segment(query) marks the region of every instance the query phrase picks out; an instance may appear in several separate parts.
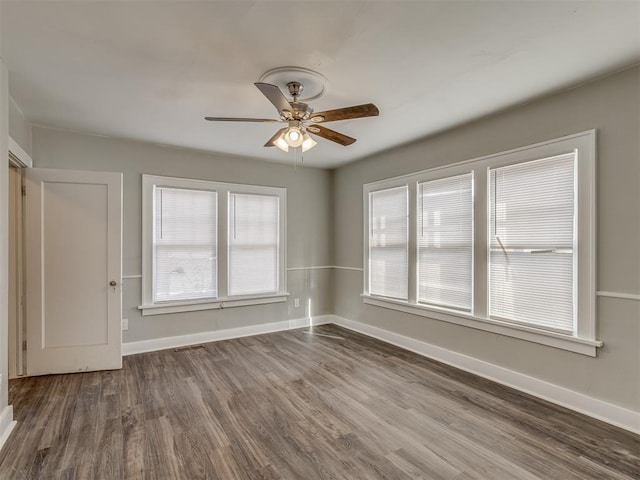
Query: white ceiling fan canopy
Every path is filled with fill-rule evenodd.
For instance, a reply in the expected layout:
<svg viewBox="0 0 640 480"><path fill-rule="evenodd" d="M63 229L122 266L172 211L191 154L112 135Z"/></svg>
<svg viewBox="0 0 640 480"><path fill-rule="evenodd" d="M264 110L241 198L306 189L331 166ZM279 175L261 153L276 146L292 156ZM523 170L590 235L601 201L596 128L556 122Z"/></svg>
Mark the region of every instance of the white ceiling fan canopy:
<svg viewBox="0 0 640 480"><path fill-rule="evenodd" d="M295 82L300 84L304 87L297 99L303 101L308 101L315 100L323 96L327 89L327 79L320 73L310 69L302 67L286 66L273 68L269 70L262 75L258 81L268 83L278 86L287 97L289 94L288 83Z"/></svg>

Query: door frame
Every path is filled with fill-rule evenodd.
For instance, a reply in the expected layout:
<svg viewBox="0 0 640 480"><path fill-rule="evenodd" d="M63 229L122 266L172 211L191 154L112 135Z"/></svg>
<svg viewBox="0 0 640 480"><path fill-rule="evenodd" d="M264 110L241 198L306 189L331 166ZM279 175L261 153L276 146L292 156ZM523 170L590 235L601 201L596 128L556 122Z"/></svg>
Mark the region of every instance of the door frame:
<svg viewBox="0 0 640 480"><path fill-rule="evenodd" d="M14 236L17 260L15 279L9 279L9 283L16 281L15 297L7 300L17 302L16 318L9 318L8 347L8 375L10 379L25 375L25 363L26 359L25 342L26 337L25 314L25 270L24 247L24 168L32 168L33 162L29 155L16 141L9 137L9 160L7 168L14 167L20 171L20 183L17 187L18 192L16 196L17 201L15 207L14 215L17 220L17 227L15 233L9 229L9 235Z"/></svg>

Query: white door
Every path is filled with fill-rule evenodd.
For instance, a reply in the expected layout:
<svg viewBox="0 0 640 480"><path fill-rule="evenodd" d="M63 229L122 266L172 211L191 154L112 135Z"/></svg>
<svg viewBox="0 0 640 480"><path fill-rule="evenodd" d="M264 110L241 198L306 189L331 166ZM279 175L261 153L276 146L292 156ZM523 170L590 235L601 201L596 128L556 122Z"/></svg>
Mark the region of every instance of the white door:
<svg viewBox="0 0 640 480"><path fill-rule="evenodd" d="M122 176L118 173L92 172L45 169L28 169L26 173L25 223L27 375L38 375L121 368L121 285Z"/></svg>

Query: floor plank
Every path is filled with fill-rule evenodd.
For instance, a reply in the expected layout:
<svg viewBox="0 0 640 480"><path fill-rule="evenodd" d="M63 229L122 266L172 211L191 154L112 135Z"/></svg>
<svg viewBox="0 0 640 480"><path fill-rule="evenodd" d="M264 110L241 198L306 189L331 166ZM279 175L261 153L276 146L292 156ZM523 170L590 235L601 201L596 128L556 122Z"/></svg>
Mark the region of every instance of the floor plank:
<svg viewBox="0 0 640 480"><path fill-rule="evenodd" d="M331 325L315 328L318 332L343 338L316 336L298 330L217 342L198 349L169 350L126 357L121 371L83 373L29 378L10 381L10 398L18 424L0 454L0 479L310 479L529 479L640 479L640 436L636 435L365 336Z"/></svg>

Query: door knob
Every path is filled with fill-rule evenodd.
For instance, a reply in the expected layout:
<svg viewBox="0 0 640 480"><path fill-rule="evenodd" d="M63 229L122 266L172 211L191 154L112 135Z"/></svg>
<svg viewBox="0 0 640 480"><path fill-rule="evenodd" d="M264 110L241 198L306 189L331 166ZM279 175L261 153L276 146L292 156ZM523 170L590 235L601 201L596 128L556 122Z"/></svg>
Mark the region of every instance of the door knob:
<svg viewBox="0 0 640 480"><path fill-rule="evenodd" d="M118 284L117 283L115 280L111 280L109 283L109 286L114 287Z"/></svg>

